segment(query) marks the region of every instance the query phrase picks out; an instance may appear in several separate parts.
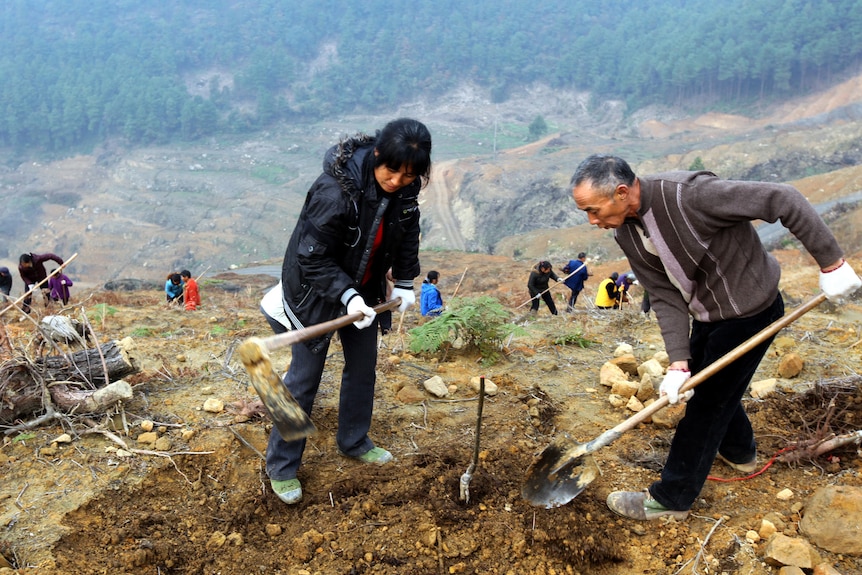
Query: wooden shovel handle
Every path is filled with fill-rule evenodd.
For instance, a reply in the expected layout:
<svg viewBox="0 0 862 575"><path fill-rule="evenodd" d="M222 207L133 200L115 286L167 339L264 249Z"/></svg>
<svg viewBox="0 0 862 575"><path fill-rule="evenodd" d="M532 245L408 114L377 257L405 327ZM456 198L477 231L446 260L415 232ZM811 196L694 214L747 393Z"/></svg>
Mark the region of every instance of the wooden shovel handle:
<svg viewBox="0 0 862 575"><path fill-rule="evenodd" d="M352 314L345 315L338 318L299 329L267 337L260 340L267 350L271 351L297 343L316 338L347 326L365 317L360 311ZM377 314L397 308L401 303L400 297L378 305L373 308Z"/></svg>
<svg viewBox="0 0 862 575"><path fill-rule="evenodd" d="M806 313L826 300L825 294L820 294L781 318L780 318L687 380L680 390L680 395L687 391L692 389L768 339ZM632 429L649 418L656 412L669 404L668 396L663 396L636 414L632 416L613 428L609 433L616 436Z"/></svg>

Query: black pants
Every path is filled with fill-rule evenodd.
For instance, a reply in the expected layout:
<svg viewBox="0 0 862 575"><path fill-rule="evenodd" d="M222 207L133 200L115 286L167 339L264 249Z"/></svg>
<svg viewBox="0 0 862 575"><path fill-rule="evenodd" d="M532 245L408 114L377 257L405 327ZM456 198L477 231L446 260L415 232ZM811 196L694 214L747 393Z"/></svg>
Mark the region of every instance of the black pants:
<svg viewBox="0 0 862 575"><path fill-rule="evenodd" d="M649 489L652 496L663 505L674 510L689 510L702 489L718 452L732 462L748 462L756 455L756 447L753 431L741 400L761 360L775 336L748 352L698 386L693 396L687 403L684 417L678 424L660 480L652 484ZM709 323L694 321L690 338L692 358L689 363L692 374L699 372L784 315L784 305L780 293L770 307L754 316Z"/></svg>
<svg viewBox="0 0 862 575"><path fill-rule="evenodd" d="M358 329L352 324L338 331L342 344L344 359L340 390L336 441L339 451L354 458L374 448L374 444L368 436L373 412L373 399L376 380L377 342L378 323L376 318L372 325L362 330ZM284 383L306 413L310 414L320 385L329 346L313 354L303 342L292 345L292 357L288 372L284 377ZM288 480L296 477L306 443L305 439L285 442L274 426L269 439L266 456L266 470L269 478L275 480Z"/></svg>
<svg viewBox="0 0 862 575"><path fill-rule="evenodd" d="M556 308L552 297L550 291L544 291L541 296L542 300L546 303L552 315L559 315ZM531 310L538 311L539 307L539 301L538 297L534 296L531 306Z"/></svg>

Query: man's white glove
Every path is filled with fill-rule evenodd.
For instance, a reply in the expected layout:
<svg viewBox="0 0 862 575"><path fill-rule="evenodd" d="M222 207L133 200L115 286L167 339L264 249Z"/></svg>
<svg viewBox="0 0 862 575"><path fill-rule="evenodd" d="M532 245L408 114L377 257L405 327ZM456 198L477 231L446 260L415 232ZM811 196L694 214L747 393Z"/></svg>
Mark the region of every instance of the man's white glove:
<svg viewBox="0 0 862 575"><path fill-rule="evenodd" d="M410 289L399 288L397 287L392 290L391 299L401 298L401 302L396 311L403 313L410 307L415 304L416 299L414 291Z"/></svg>
<svg viewBox="0 0 862 575"><path fill-rule="evenodd" d="M825 294L828 299L833 299L847 297L857 290L862 285L862 281L849 264L845 260L840 266L830 271L826 272L821 271L819 281L821 291Z"/></svg>
<svg viewBox="0 0 862 575"><path fill-rule="evenodd" d="M679 390L691 376L690 370L668 370L660 385L659 390L660 395L667 395L670 403L674 404L678 403L680 399ZM683 394L683 400L686 401L692 397L694 390L689 390Z"/></svg>
<svg viewBox="0 0 862 575"><path fill-rule="evenodd" d="M374 309L368 306L360 295L356 295L350 299L346 307L348 315L349 315L359 312L365 315L364 317L358 320L354 321L354 325L359 329L365 329L371 325L376 315Z"/></svg>

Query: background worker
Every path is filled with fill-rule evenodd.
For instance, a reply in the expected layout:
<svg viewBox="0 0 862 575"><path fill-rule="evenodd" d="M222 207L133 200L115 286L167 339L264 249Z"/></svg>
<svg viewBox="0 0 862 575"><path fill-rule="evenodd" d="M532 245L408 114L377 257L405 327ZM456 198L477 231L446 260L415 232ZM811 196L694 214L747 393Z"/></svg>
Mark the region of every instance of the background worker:
<svg viewBox="0 0 862 575"><path fill-rule="evenodd" d="M671 364L658 390L673 403L680 401L680 389L693 373L698 373L783 316L784 304L779 291L780 265L762 244L751 221L782 222L819 264L821 291L830 299L848 296L862 285L862 281L846 261L835 237L805 197L792 186L776 183L723 180L708 171L671 172L637 178L629 165L620 157L596 154L583 160L572 177L573 195L578 208L585 211L591 224L614 231L614 235L641 283L649 292ZM699 495L716 458L744 474L758 469L754 432L741 400L773 337L750 350L684 396L688 399L684 417L678 424L661 477L644 491L615 491L607 497L607 506L620 516L647 521L663 517L686 518Z"/></svg>
<svg viewBox="0 0 862 575"><path fill-rule="evenodd" d="M598 309L615 309L619 307L617 295L618 291L617 287L615 283L619 276L618 272L613 272L611 275L600 282L595 299L595 304Z"/></svg>
<svg viewBox="0 0 862 575"><path fill-rule="evenodd" d="M0 301L2 301L4 295L9 296L11 292L12 284L13 280L10 271L8 267L2 266L4 267L0 267Z"/></svg>
<svg viewBox="0 0 862 575"><path fill-rule="evenodd" d="M190 270L182 270L180 274L183 285L183 299L185 310L190 311L196 310L201 303L197 281L191 276Z"/></svg>
<svg viewBox="0 0 862 575"><path fill-rule="evenodd" d="M47 284L50 291L50 296L52 301L60 301L64 306L68 305L70 297L70 288L73 284L72 280L60 271L51 276L48 280Z"/></svg>
<svg viewBox="0 0 862 575"><path fill-rule="evenodd" d="M586 252L580 252L575 260L570 260L567 265L563 267L563 273L567 275L564 283L571 291L567 304L567 312L573 312L575 304L580 293L584 287L584 282L589 278L589 273L586 264Z"/></svg>
<svg viewBox="0 0 862 575"><path fill-rule="evenodd" d="M443 310L443 300L437 285L439 281L439 271L430 270L423 281L420 298L420 305L421 315L426 316L439 316Z"/></svg>
<svg viewBox="0 0 862 575"><path fill-rule="evenodd" d="M47 278L47 272L44 264L47 261L53 261L62 266L64 262L60 257L52 253L39 254L25 253L20 255L18 268L19 274L24 284L25 293ZM40 288L45 306L49 306L51 301L50 290L46 283L41 284ZM25 313L30 313L32 300L32 294L28 294L22 302L22 308Z"/></svg>
<svg viewBox="0 0 862 575"><path fill-rule="evenodd" d="M165 286L166 301L168 304L175 303L182 305L183 303L183 287L181 275L177 273L171 273L167 275Z"/></svg>
<svg viewBox="0 0 862 575"><path fill-rule="evenodd" d="M549 280L552 279L557 282L561 282L560 278L553 272L551 262L542 260L532 270L529 277L527 287L532 300L531 305L531 314L537 314L540 304L539 302L540 298L546 303L552 315L558 315L558 313L552 297L549 291Z"/></svg>

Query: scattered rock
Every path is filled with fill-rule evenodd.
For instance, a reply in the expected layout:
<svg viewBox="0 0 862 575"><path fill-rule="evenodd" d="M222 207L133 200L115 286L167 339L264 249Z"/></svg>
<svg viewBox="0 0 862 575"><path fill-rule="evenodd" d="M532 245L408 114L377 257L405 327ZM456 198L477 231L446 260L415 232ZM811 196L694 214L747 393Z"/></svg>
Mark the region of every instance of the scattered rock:
<svg viewBox="0 0 862 575"><path fill-rule="evenodd" d="M52 443L70 443L73 441L72 440L71 436L67 433L63 433L52 441Z"/></svg>
<svg viewBox="0 0 862 575"><path fill-rule="evenodd" d="M781 377L789 379L797 376L802 372L804 365L803 359L797 354L791 352L782 356L779 362L778 370Z"/></svg>
<svg viewBox="0 0 862 575"><path fill-rule="evenodd" d="M783 501L786 501L794 497L794 492L787 487L776 494L776 498Z"/></svg>
<svg viewBox="0 0 862 575"><path fill-rule="evenodd" d="M619 395L626 399L630 398L636 394L639 388L637 383L622 379L618 379L613 382L611 389L612 394Z"/></svg>
<svg viewBox="0 0 862 575"><path fill-rule="evenodd" d="M439 375L435 375L423 382L423 385L426 391L439 398L447 397L448 393L448 387L441 377Z"/></svg>
<svg viewBox="0 0 862 575"><path fill-rule="evenodd" d="M397 392L396 397L401 403L407 404L420 403L425 400L426 396L424 392L413 385L406 385Z"/></svg>
<svg viewBox="0 0 862 575"><path fill-rule="evenodd" d="M215 398L208 398L204 403L203 410L210 413L220 413L224 411L224 403L222 400Z"/></svg>
<svg viewBox="0 0 862 575"><path fill-rule="evenodd" d="M816 565L821 563L820 556L810 543L801 538L792 538L779 533L773 536L768 542L764 554L764 559L767 564L777 567L784 566L794 566L804 569L811 569Z"/></svg>
<svg viewBox="0 0 862 575"><path fill-rule="evenodd" d="M152 421L148 420L143 420L140 424L140 428L145 432L147 432L152 431L154 427L154 423Z"/></svg>
<svg viewBox="0 0 862 575"><path fill-rule="evenodd" d="M775 391L777 384L777 380L772 378L750 383L750 395L755 398L762 398L767 396Z"/></svg>
<svg viewBox="0 0 862 575"><path fill-rule="evenodd" d="M495 396L498 392L498 388L497 384L490 379L486 377L485 380L485 394L488 396ZM477 393L479 392L480 386L480 379L478 376L471 378L470 383L471 389Z"/></svg>
<svg viewBox="0 0 862 575"><path fill-rule="evenodd" d="M661 379L664 373L665 369L659 361L654 358L648 360L640 365L637 370L639 378L643 376L648 373L654 382Z"/></svg>
<svg viewBox="0 0 862 575"><path fill-rule="evenodd" d="M800 522L800 530L816 545L831 552L857 556L862 555L862 487L837 485L830 485L817 490L806 503L804 516Z"/></svg>
<svg viewBox="0 0 862 575"><path fill-rule="evenodd" d="M136 439L137 443L148 444L154 444L158 438L158 434L155 432L144 432L139 435Z"/></svg>
<svg viewBox="0 0 862 575"><path fill-rule="evenodd" d="M612 387L614 381L621 380L626 380L628 379L624 371L618 366L610 362L607 362L600 367L599 380L600 384L608 387Z"/></svg>
<svg viewBox="0 0 862 575"><path fill-rule="evenodd" d="M614 358L610 360L610 363L618 366L624 372L629 375L634 376L638 376L638 362L635 356L631 354L626 354Z"/></svg>
<svg viewBox="0 0 862 575"><path fill-rule="evenodd" d="M613 352L614 358L617 358L628 355L633 355L633 348L630 344L624 343L620 343L617 347Z"/></svg>

